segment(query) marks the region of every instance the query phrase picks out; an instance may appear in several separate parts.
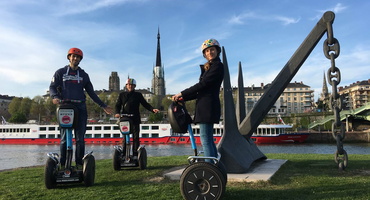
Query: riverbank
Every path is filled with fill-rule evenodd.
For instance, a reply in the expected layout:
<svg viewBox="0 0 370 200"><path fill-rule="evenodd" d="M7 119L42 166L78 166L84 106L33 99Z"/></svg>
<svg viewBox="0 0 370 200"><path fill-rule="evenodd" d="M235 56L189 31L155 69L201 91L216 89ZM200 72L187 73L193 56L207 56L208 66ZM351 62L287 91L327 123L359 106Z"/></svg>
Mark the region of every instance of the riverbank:
<svg viewBox="0 0 370 200"><path fill-rule="evenodd" d="M16 169L0 173L0 199L8 200L13 199L65 199L69 198L78 199L155 199L159 200L174 199L182 199L180 192L179 181L172 181L162 177L166 171L175 167L187 165L187 156L167 156L163 157L149 157L147 170L129 169L114 172L111 159L96 160L96 177L94 186L86 187L81 183L60 185L55 189L47 190L44 185L44 167L37 167ZM269 159L281 159L288 160L269 181L262 181L254 183L228 183L223 199L244 199L253 198L254 200L265 199L298 199L302 200L309 199L367 199L370 195L370 171L368 155L350 155L348 166L345 171L340 171L334 161L332 155L320 154L266 154Z"/></svg>
<svg viewBox="0 0 370 200"><path fill-rule="evenodd" d="M306 131L311 134L308 137L305 142L310 143L336 143L336 140L335 140L331 131ZM348 143L370 143L370 131L348 131L350 132L345 132L345 137L343 141L343 142Z"/></svg>

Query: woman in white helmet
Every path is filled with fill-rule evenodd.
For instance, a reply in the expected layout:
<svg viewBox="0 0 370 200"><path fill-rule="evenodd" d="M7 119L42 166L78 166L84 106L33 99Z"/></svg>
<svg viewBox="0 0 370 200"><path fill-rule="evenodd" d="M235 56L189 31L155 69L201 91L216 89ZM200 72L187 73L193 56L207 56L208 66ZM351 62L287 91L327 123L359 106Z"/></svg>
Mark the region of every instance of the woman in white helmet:
<svg viewBox="0 0 370 200"><path fill-rule="evenodd" d="M204 156L211 157L217 157L217 150L213 138L213 123L219 123L221 112L221 106L219 96L220 87L224 76L224 67L220 59L221 47L217 40L213 39L208 39L202 43L201 50L202 48L203 57L208 61L203 65L201 65L201 74L199 80L199 82L177 94L172 97L173 101L178 101L180 97L185 101L196 99L196 109L193 123L199 124L200 128L200 135L202 146L203 146Z"/></svg>

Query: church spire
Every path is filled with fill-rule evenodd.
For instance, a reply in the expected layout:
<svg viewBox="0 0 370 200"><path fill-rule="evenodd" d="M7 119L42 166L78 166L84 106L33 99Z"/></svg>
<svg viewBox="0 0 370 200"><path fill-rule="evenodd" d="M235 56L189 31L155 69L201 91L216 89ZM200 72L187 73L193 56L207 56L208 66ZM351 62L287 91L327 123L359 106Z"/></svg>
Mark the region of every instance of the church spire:
<svg viewBox="0 0 370 200"><path fill-rule="evenodd" d="M328 89L326 81L325 73L324 71L323 80L323 85L321 97L322 99L326 99L328 96Z"/></svg>
<svg viewBox="0 0 370 200"><path fill-rule="evenodd" d="M157 49L156 62L156 66L160 67L162 66L161 59L160 43L160 36L159 27L158 27L157 42Z"/></svg>
<svg viewBox="0 0 370 200"><path fill-rule="evenodd" d="M164 70L164 66L162 64L161 60L160 41L160 34L159 29L158 27L157 40L157 46L156 63L153 69L153 73L152 86L151 90L155 96L156 95L158 98L158 105L156 105L156 107L160 108L160 104L162 100L165 96L166 95L165 86Z"/></svg>

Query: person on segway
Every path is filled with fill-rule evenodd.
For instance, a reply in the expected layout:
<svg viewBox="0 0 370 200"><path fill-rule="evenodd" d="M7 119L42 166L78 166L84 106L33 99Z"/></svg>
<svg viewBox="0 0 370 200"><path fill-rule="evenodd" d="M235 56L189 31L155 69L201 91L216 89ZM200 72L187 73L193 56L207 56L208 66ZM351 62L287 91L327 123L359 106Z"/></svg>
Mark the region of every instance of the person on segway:
<svg viewBox="0 0 370 200"><path fill-rule="evenodd" d="M159 109L154 108L146 101L141 93L135 91L136 83L135 79L128 78L125 86L127 91L120 93L116 103L115 109L116 113L114 117L119 118L121 114L128 114L133 115L128 117L132 120L133 127L131 129L133 137L133 153L134 159L137 159L138 153L138 149L140 145L140 141L139 137L140 129L141 118L139 108L140 104L145 108L150 111L154 113L158 113ZM123 149L126 149L126 144L127 143L123 142Z"/></svg>
<svg viewBox="0 0 370 200"><path fill-rule="evenodd" d="M207 61L204 65L201 65L201 72L199 82L175 95L171 98L175 101L179 101L181 98L185 101L196 99L196 108L193 122L199 124L201 142L205 157L217 157L217 150L213 138L213 123L219 123L221 114L221 106L219 97L219 93L224 74L224 66L220 59L221 48L219 42L214 39L208 39L203 42L201 47L203 56ZM207 159L208 163L212 161Z"/></svg>
<svg viewBox="0 0 370 200"><path fill-rule="evenodd" d="M74 130L76 143L75 160L77 169L81 169L83 164L82 158L83 158L85 151L85 143L84 139L86 131L87 117L88 115L85 100L86 102L85 90L93 101L99 105L108 114L113 114L113 109L103 103L95 93L88 74L78 66L83 57L83 52L77 48L72 48L68 50L67 58L70 63L64 67L57 70L52 79L49 89L53 104L59 104L61 100L78 100L78 103L71 103L78 108L78 125ZM60 155L61 168L63 169L66 161L66 139L65 130L61 128Z"/></svg>

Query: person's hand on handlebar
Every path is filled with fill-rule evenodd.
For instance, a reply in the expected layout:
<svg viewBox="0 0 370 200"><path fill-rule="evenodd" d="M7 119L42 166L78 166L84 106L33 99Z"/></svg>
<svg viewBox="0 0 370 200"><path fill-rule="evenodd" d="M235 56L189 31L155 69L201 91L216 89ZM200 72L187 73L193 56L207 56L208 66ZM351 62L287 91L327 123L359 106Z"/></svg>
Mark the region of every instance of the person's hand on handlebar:
<svg viewBox="0 0 370 200"><path fill-rule="evenodd" d="M172 100L175 101L183 100L182 99L182 95L183 94L179 93L177 94L173 96L172 95Z"/></svg>
<svg viewBox="0 0 370 200"><path fill-rule="evenodd" d="M56 98L55 97L52 101L53 104L59 104L60 103L60 99Z"/></svg>
<svg viewBox="0 0 370 200"><path fill-rule="evenodd" d="M159 113L161 111L158 109L153 109L152 111L155 113Z"/></svg>
<svg viewBox="0 0 370 200"><path fill-rule="evenodd" d="M113 114L113 109L110 107L108 106L102 109L106 112L105 113L110 115Z"/></svg>

